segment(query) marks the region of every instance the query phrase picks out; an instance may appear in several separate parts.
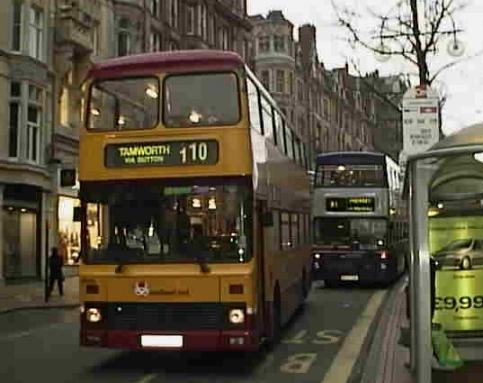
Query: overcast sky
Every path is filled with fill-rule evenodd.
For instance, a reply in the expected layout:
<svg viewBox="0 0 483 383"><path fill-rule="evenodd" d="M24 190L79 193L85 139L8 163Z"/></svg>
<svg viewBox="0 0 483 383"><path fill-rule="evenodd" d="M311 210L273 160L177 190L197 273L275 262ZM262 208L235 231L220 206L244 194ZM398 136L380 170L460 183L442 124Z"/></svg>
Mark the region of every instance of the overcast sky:
<svg viewBox="0 0 483 383"><path fill-rule="evenodd" d="M443 72L435 86L442 88L447 95L448 99L443 114L443 130L445 134L450 134L470 124L483 121L483 55L474 57L476 52L483 50L483 0L465 0L466 8L455 15L457 26L465 30L458 36L465 43L465 53L463 57L469 57L459 64ZM377 61L373 55L362 48L353 50L345 40L347 36L346 31L336 25L336 18L330 0L248 0L248 10L250 15L257 14L262 14L266 16L269 10L282 10L287 18L294 23L296 27L306 23L314 24L317 28L318 50L320 59L328 69L343 66L347 60L350 63L354 61L358 63L359 70L363 73L377 69L383 75L401 73L417 73L416 67L406 64L401 60L395 58L383 63ZM382 13L389 12L391 6L395 4L397 0L334 0L338 6L346 4L367 16L367 7ZM436 66L451 59L446 50L446 39L441 46L440 51L432 60ZM376 26L370 17L365 17L360 25L361 29L368 32ZM357 73L352 68L351 73ZM460 3L464 0L455 0Z"/></svg>

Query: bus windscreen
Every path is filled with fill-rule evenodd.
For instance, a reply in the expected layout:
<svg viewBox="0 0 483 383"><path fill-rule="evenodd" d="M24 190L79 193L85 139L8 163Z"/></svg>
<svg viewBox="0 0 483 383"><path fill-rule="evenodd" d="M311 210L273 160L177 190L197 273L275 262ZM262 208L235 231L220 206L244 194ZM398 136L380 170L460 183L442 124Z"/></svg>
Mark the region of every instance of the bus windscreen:
<svg viewBox="0 0 483 383"><path fill-rule="evenodd" d="M194 262L201 257L206 262L236 263L245 262L251 258L250 242L251 225L250 194L246 186L236 184L203 186L197 185L168 185L144 188L133 184L99 189L87 196L86 232L87 254L86 263L169 263Z"/></svg>
<svg viewBox="0 0 483 383"><path fill-rule="evenodd" d="M317 172L316 183L316 187L384 187L385 185L384 168L380 165L319 165Z"/></svg>
<svg viewBox="0 0 483 383"><path fill-rule="evenodd" d="M159 108L159 80L155 77L138 77L136 78L123 78L99 81L94 83L90 90L88 112L88 125L89 129L106 131L115 130L123 130L146 129L154 128L158 122Z"/></svg>
<svg viewBox="0 0 483 383"><path fill-rule="evenodd" d="M227 125L237 124L240 119L237 76L233 73L203 73L201 74L189 74L171 75L166 78L164 84L164 124L170 128L185 127Z"/></svg>
<svg viewBox="0 0 483 383"><path fill-rule="evenodd" d="M387 232L387 220L382 218L338 218L316 218L314 221L314 240L315 244L320 245L334 246L341 245L350 245L357 243L362 248L371 249L375 248L386 240Z"/></svg>

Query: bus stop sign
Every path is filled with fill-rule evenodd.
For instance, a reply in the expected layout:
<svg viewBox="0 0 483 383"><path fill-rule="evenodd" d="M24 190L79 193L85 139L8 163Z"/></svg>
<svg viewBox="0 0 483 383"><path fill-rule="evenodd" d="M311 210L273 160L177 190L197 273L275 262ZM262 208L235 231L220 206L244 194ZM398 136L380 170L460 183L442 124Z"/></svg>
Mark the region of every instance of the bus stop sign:
<svg viewBox="0 0 483 383"><path fill-rule="evenodd" d="M408 90L403 97L403 151L406 156L418 154L427 150L439 141L439 98L437 92L426 86L416 86Z"/></svg>

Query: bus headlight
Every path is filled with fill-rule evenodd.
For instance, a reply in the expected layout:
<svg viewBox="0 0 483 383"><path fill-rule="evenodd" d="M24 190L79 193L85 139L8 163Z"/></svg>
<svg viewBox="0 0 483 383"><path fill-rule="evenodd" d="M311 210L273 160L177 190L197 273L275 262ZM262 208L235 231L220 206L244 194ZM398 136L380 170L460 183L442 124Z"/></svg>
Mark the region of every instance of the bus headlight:
<svg viewBox="0 0 483 383"><path fill-rule="evenodd" d="M318 260L319 259L321 258L321 254L317 253L315 255L314 253L314 258Z"/></svg>
<svg viewBox="0 0 483 383"><path fill-rule="evenodd" d="M89 322L93 323L97 323L101 321L102 317L100 309L96 308L90 308L85 311L86 316L86 320Z"/></svg>
<svg viewBox="0 0 483 383"><path fill-rule="evenodd" d="M382 239L378 239L376 243L377 243L378 246L384 246L384 240Z"/></svg>
<svg viewBox="0 0 483 383"><path fill-rule="evenodd" d="M240 324L244 323L245 319L245 315L243 310L241 309L232 309L229 311L229 315L228 315L230 323L235 324Z"/></svg>

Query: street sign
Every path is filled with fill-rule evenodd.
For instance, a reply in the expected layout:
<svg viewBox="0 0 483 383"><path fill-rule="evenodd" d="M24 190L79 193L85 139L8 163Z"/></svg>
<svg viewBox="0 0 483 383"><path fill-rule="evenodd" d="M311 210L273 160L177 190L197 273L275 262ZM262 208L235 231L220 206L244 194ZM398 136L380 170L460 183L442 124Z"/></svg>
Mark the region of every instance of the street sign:
<svg viewBox="0 0 483 383"><path fill-rule="evenodd" d="M406 156L417 154L427 150L439 141L439 98L437 92L426 86L418 86L409 89L405 94L403 98L403 151Z"/></svg>

